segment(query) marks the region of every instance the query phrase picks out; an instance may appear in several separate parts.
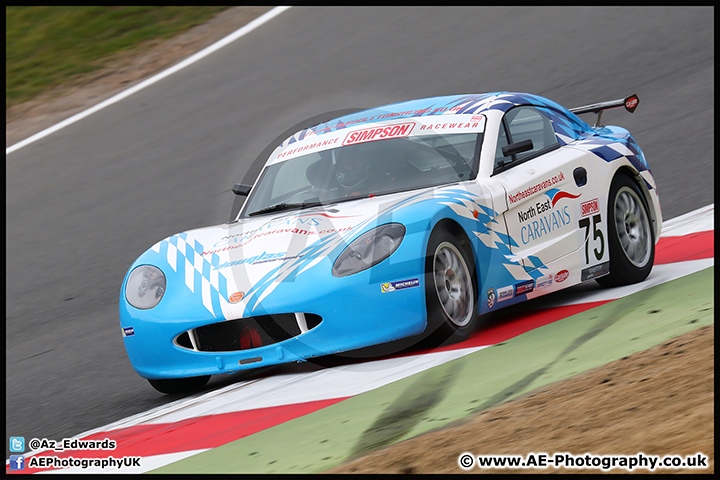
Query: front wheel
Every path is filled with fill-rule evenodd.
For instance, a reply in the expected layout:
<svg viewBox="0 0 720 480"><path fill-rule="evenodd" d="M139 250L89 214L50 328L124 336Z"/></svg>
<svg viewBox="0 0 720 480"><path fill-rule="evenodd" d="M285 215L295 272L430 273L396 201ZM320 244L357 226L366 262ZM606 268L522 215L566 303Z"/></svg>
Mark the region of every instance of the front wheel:
<svg viewBox="0 0 720 480"><path fill-rule="evenodd" d="M433 344L440 344L448 340L453 343L466 339L475 328L477 315L476 310L477 287L474 272L474 265L469 242L463 234L461 239L444 229L432 233L428 246L426 264L426 301L428 320L428 337Z"/></svg>
<svg viewBox="0 0 720 480"><path fill-rule="evenodd" d="M633 284L644 280L649 274L653 266L655 249L654 233L652 228L647 205L639 188L628 176L620 174L613 179L608 200L609 235L610 273L596 280L600 285L608 287Z"/></svg>
<svg viewBox="0 0 720 480"><path fill-rule="evenodd" d="M201 376L175 379L148 379L148 382L158 391L162 393L169 394L183 393L195 391L202 389L206 385L210 378L210 374L205 376Z"/></svg>

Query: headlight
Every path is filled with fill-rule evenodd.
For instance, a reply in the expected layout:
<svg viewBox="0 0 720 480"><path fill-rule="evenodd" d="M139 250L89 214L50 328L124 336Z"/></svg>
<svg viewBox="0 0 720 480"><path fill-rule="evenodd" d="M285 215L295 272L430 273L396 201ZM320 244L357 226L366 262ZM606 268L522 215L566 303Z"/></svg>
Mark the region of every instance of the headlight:
<svg viewBox="0 0 720 480"><path fill-rule="evenodd" d="M149 309L155 307L162 298L166 288L166 279L161 270L156 267L148 265L142 265L134 269L130 274L128 278L125 290L126 298L129 304L139 309Z"/></svg>
<svg viewBox="0 0 720 480"><path fill-rule="evenodd" d="M377 264L390 256L399 246L405 234L406 230L402 224L390 223L378 227L362 235L352 242L340 255L334 263L332 272L333 276L341 277L360 272Z"/></svg>

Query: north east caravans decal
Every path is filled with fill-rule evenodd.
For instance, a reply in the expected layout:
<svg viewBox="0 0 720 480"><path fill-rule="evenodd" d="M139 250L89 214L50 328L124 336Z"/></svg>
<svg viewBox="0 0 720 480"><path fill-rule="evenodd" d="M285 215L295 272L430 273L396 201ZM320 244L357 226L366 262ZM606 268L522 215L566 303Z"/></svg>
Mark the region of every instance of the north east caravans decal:
<svg viewBox="0 0 720 480"><path fill-rule="evenodd" d="M520 225L520 240L525 245L531 242L539 240L543 237L553 232L570 224L571 220L570 210L568 205L557 207L558 201L564 198L574 199L580 197L580 195L576 195L560 190L554 189L546 192L547 199L537 201L522 210L517 212Z"/></svg>

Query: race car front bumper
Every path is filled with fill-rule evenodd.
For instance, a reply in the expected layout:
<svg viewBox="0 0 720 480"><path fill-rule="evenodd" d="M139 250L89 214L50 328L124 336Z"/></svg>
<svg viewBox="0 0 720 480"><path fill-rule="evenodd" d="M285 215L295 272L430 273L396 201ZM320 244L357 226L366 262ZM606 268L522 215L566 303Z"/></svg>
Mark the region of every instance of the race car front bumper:
<svg viewBox="0 0 720 480"><path fill-rule="evenodd" d="M125 346L132 365L140 376L150 379L166 379L230 373L235 371L289 362L303 362L310 358L381 344L422 333L427 323L423 274L399 275L397 265L386 265L345 277L338 278L325 275L315 279L311 269L301 280L284 285L265 299L255 315L234 319L220 319L209 316L193 319L177 318L182 310L174 304L172 315L159 306L151 310L138 310L124 301L124 287L121 293L120 316ZM412 270L417 273L420 262L413 262Z"/></svg>

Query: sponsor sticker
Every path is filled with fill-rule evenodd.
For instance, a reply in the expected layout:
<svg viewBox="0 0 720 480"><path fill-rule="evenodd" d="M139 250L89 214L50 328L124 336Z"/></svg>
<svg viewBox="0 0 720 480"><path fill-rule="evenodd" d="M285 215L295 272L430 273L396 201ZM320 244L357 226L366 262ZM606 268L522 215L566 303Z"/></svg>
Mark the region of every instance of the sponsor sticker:
<svg viewBox="0 0 720 480"><path fill-rule="evenodd" d="M303 142L304 145L288 149L283 152L279 153L276 159L287 158L297 155L309 153L323 149L329 148L339 142L339 138L335 137L329 139L312 142Z"/></svg>
<svg viewBox="0 0 720 480"><path fill-rule="evenodd" d="M134 336L134 328L132 327L125 327L123 328L122 329L122 336L125 337Z"/></svg>
<svg viewBox="0 0 720 480"><path fill-rule="evenodd" d="M573 199L580 198L581 194L576 195L571 193L556 189L553 189L545 193L550 199L552 203L553 208L560 200L566 198Z"/></svg>
<svg viewBox="0 0 720 480"><path fill-rule="evenodd" d="M526 294L532 292L534 288L534 280L529 280L522 282L515 285L515 296Z"/></svg>
<svg viewBox="0 0 720 480"><path fill-rule="evenodd" d="M584 281L600 277L604 275L609 274L609 261L601 264L589 267L581 271L581 281Z"/></svg>
<svg viewBox="0 0 720 480"><path fill-rule="evenodd" d="M384 283L381 284L381 292L384 293L392 292L405 289L419 286L419 278L410 279L401 281Z"/></svg>
<svg viewBox="0 0 720 480"><path fill-rule="evenodd" d="M543 201L537 201L532 204L527 203L525 207L517 211L520 228L521 241L525 244L538 240L547 235L557 230L565 227L571 224L571 217L568 205L556 208L556 204L559 199L566 198L576 199L581 195L574 195L555 189L545 193L549 197Z"/></svg>
<svg viewBox="0 0 720 480"><path fill-rule="evenodd" d="M416 122L410 122L392 125L367 128L349 132L343 141L343 146L379 140L409 136Z"/></svg>
<svg viewBox="0 0 720 480"><path fill-rule="evenodd" d="M484 118L482 117L475 121L466 122L450 121L440 121L433 123L425 123L420 125L420 131L427 131L429 130L437 132L467 131L471 131L480 129L484 129Z"/></svg>
<svg viewBox="0 0 720 480"><path fill-rule="evenodd" d="M560 283L564 281L568 278L569 274L569 270L563 270L555 274L554 278L555 282Z"/></svg>
<svg viewBox="0 0 720 480"><path fill-rule="evenodd" d="M487 290L487 300L488 308L492 308L495 303L496 293L494 289L491 288Z"/></svg>
<svg viewBox="0 0 720 480"><path fill-rule="evenodd" d="M639 101L639 99L638 98L633 96L633 97L628 98L626 102L625 101L625 105L628 110L632 109L636 107Z"/></svg>
<svg viewBox="0 0 720 480"><path fill-rule="evenodd" d="M497 301L499 302L513 298L514 294L514 285L510 285L505 287L499 288L497 290Z"/></svg>
<svg viewBox="0 0 720 480"><path fill-rule="evenodd" d="M551 287L553 283L553 276L551 275L546 275L548 276L541 277L535 280L535 287L536 289L545 288Z"/></svg>
<svg viewBox="0 0 720 480"><path fill-rule="evenodd" d="M241 301L244 296L244 292L240 291L234 293L228 297L228 299L229 303L234 304L235 304Z"/></svg>
<svg viewBox="0 0 720 480"><path fill-rule="evenodd" d="M254 265L264 264L274 262L286 262L292 260L298 259L303 257L303 254L297 255L289 255L285 252L270 254L263 252L262 254L251 257L224 263L222 264L213 266L213 269L216 270L239 265L243 264Z"/></svg>
<svg viewBox="0 0 720 480"><path fill-rule="evenodd" d="M583 217L588 216L592 214L599 213L600 209L599 208L599 200L596 198L587 202L581 203L581 216Z"/></svg>
<svg viewBox="0 0 720 480"><path fill-rule="evenodd" d="M519 191L512 195L508 195L509 202L511 205L518 202L539 192L544 191L556 184L560 183L564 180L564 176L563 172L560 172L556 175L543 181L531 186L525 190Z"/></svg>

